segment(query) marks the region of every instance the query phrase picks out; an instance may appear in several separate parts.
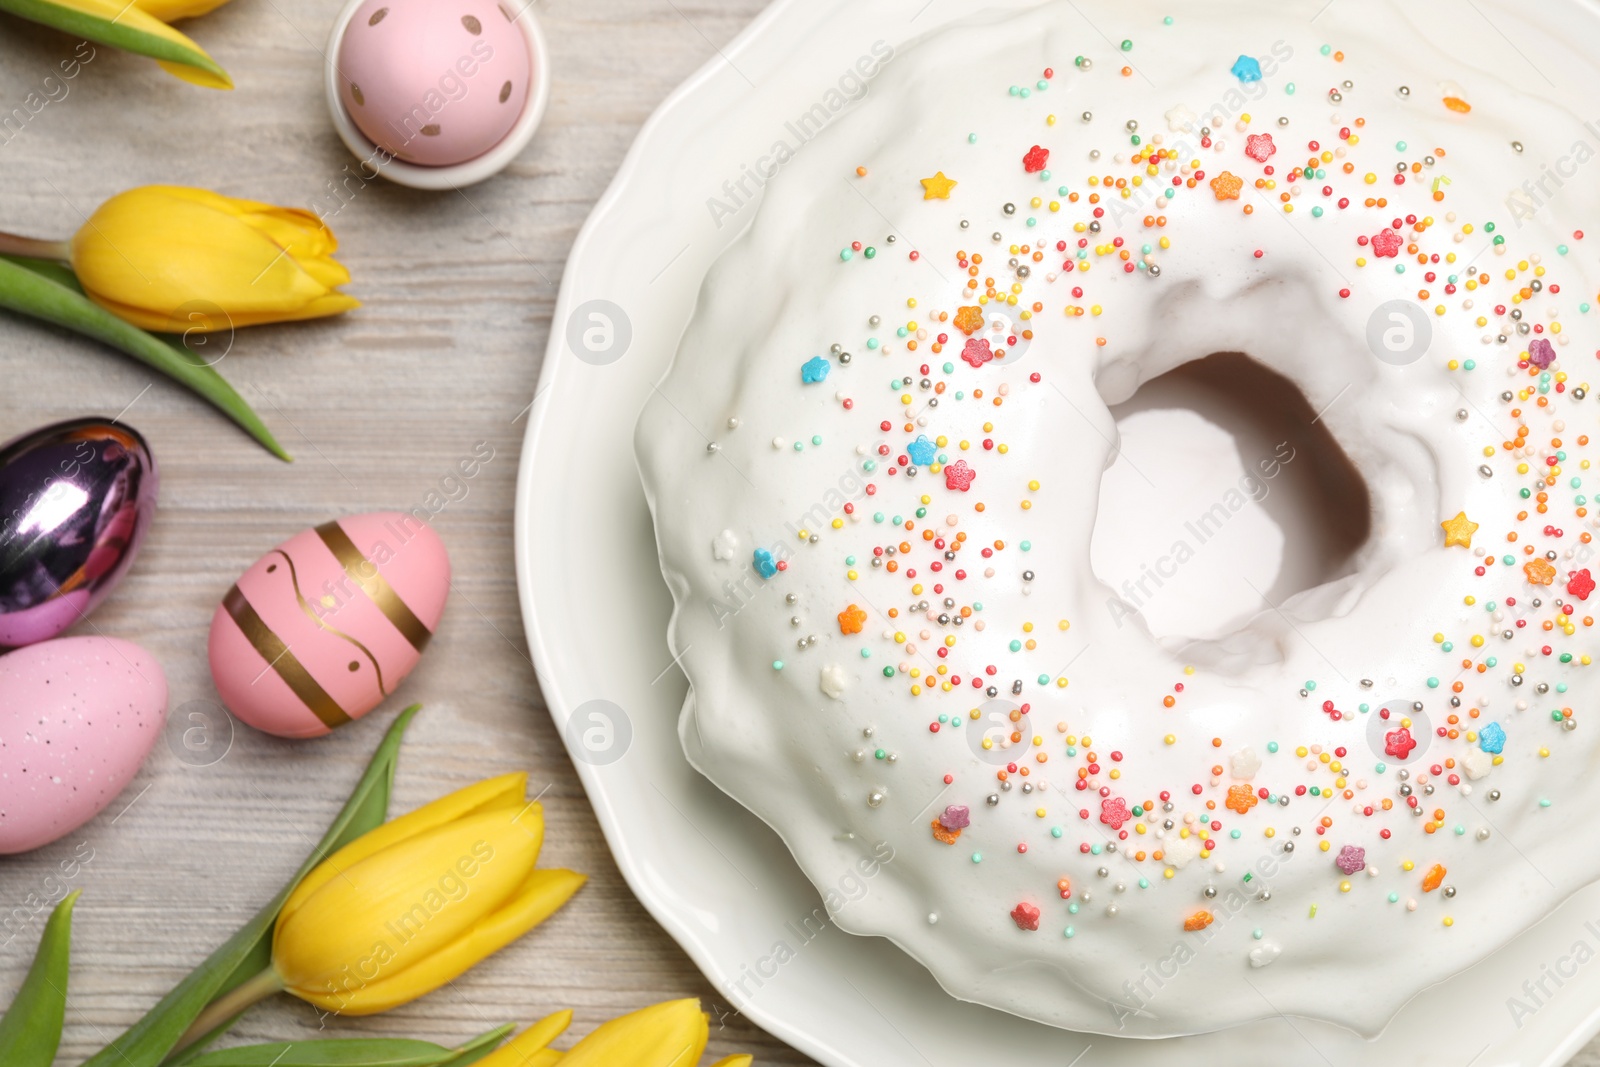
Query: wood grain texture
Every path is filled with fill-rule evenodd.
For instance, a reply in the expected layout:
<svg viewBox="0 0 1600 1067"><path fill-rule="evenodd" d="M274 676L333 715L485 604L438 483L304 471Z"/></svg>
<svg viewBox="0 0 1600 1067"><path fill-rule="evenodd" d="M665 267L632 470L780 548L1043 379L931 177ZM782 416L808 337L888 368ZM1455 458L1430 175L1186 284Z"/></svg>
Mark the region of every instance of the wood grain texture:
<svg viewBox="0 0 1600 1067"><path fill-rule="evenodd" d="M381 1018L335 1022L339 1035L407 1035L453 1043L497 1024L572 1006L578 1035L610 1017L665 998L700 995L714 1011L712 1052L752 1051L767 1066L811 1063L737 1016L634 899L615 868L575 773L545 712L519 620L512 558L512 503L525 406L533 395L561 271L575 234L654 107L759 12L764 0L546 0L536 5L555 57L553 103L535 143L500 177L462 193L426 194L358 179L323 110L321 48L340 0L239 0L184 27L235 76L237 92L215 94L176 82L145 61L103 49L17 133L0 135L0 227L54 237L71 233L100 200L132 184L186 183L326 213L365 307L338 321L242 331L221 366L299 460L282 466L191 396L126 359L55 330L0 317L0 439L61 417L120 413L150 438L163 467L161 512L136 570L92 622L101 632L142 642L167 668L174 707L216 699L205 662L205 631L221 593L267 546L335 514L419 505L480 441L495 456L434 519L457 569L444 627L417 671L385 710L316 743L283 743L240 726L227 756L211 767L189 767L162 743L132 789L80 833L37 853L0 862L0 996L10 1000L44 922L30 903L63 882L59 865L77 853L94 855L69 883L82 890L62 1065L78 1063L128 1025L272 893L333 815L395 710L407 699L426 702L402 756L397 812L487 775L526 768L550 821L544 862L587 871L593 878L574 903L534 933L431 997ZM54 32L0 16L0 117L25 103L77 43ZM282 997L250 1013L235 1039L257 1041L318 1036L317 1013ZM1600 1066L1600 1043L1574 1062Z"/></svg>
<svg viewBox="0 0 1600 1067"><path fill-rule="evenodd" d="M137 183L187 184L327 213L364 308L337 321L240 331L221 367L298 459L281 465L193 397L120 355L21 319L0 318L0 438L70 415L119 413L149 437L162 465L161 510L138 565L92 625L146 645L167 668L175 715L190 701L215 701L204 653L213 608L238 573L273 543L331 515L418 505L482 441L495 456L433 520L452 553L456 577L441 631L417 671L382 711L315 743L280 742L240 726L228 757L208 768L188 767L162 742L133 787L79 834L32 855L0 861L0 911L23 910L0 934L0 997L10 1000L43 926L27 902L62 881L58 866L84 842L94 858L71 883L82 890L62 1065L78 1063L133 1021L263 901L294 868L341 802L395 711L410 699L427 704L406 741L394 804L399 812L480 777L526 768L550 821L543 861L592 874L576 901L533 934L434 995L384 1017L331 1023L337 1034L407 1035L452 1043L501 1023L571 1006L579 1035L604 1019L665 998L700 995L722 1015L727 1005L632 896L618 873L540 696L517 605L511 537L515 473L558 284L573 237L659 101L757 14L763 1L555 0L536 6L555 56L552 106L534 143L505 174L462 193L428 194L352 179L355 162L333 133L323 105L321 49L340 0L239 0L184 27L235 76L236 92L210 92L178 83L144 60L103 49L9 141L0 133L0 229L65 236L105 197ZM25 102L77 42L26 23L0 17L0 116ZM283 997L250 1013L235 1034L251 1041L317 1036L319 1019L311 1008ZM713 1022L713 1052L753 1051L763 1065L811 1062L736 1016Z"/></svg>

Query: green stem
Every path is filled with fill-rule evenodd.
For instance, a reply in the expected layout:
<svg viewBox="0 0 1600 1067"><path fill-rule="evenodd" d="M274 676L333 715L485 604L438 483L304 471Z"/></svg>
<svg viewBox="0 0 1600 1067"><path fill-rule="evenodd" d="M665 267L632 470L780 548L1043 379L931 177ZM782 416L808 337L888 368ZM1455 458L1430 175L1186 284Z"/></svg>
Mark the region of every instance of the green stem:
<svg viewBox="0 0 1600 1067"><path fill-rule="evenodd" d="M59 264L23 258L9 258L0 251L0 307L75 331L110 345L184 385L215 406L281 460L290 459L255 412L214 367L198 359L191 353L134 326L89 300L68 270Z"/></svg>
<svg viewBox="0 0 1600 1067"><path fill-rule="evenodd" d="M269 966L258 974L217 999L205 1008L169 1052L169 1058L179 1053L221 1025L260 1001L283 990L283 982L273 967Z"/></svg>
<svg viewBox="0 0 1600 1067"><path fill-rule="evenodd" d="M66 262L70 261L70 242L64 241L57 242L32 238L0 232L0 254Z"/></svg>

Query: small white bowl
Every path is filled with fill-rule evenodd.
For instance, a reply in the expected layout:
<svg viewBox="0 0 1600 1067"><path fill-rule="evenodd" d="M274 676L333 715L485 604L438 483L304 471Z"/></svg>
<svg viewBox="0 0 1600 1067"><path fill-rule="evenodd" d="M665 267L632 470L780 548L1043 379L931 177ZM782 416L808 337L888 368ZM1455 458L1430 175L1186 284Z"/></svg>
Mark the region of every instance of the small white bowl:
<svg viewBox="0 0 1600 1067"><path fill-rule="evenodd" d="M501 171L528 145L546 110L551 90L551 74L548 48L542 30L528 2L514 21L525 36L535 76L519 118L504 138L486 153L460 163L444 166L427 166L404 162L381 149L359 129L340 99L337 60L346 29L364 0L348 0L335 20L325 50L325 94L332 121L342 141L362 163L363 177L376 173L400 185L427 190L450 190L482 181Z"/></svg>

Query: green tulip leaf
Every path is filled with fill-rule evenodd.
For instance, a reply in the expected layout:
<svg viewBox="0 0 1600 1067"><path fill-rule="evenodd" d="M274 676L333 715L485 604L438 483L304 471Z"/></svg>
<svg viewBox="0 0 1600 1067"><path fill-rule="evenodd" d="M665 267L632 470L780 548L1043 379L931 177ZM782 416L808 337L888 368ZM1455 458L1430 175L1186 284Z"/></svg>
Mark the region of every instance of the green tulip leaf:
<svg viewBox="0 0 1600 1067"><path fill-rule="evenodd" d="M482 1035L465 1045L452 1051L452 1056L441 1067L467 1067L493 1053L517 1027L509 1024Z"/></svg>
<svg viewBox="0 0 1600 1067"><path fill-rule="evenodd" d="M214 367L195 357L191 352L127 323L87 298L74 279L70 283L61 275L70 273L57 264L0 255L0 307L75 331L122 351L192 390L225 414L277 457L291 460L253 410ZM1 8L12 0L0 0Z"/></svg>
<svg viewBox="0 0 1600 1067"><path fill-rule="evenodd" d="M79 894L75 890L57 906L47 923L30 969L4 1017L0 1021L0 1063L10 1067L51 1067L60 1042L64 1020L69 966L71 919L73 908Z"/></svg>
<svg viewBox="0 0 1600 1067"><path fill-rule="evenodd" d="M342 1039L336 1040L278 1043L238 1047L206 1053L188 1061L191 1067L436 1067L447 1062L455 1055L454 1051L427 1042L403 1039Z"/></svg>
<svg viewBox="0 0 1600 1067"><path fill-rule="evenodd" d="M157 1067L164 1063L195 1063L197 1049L227 1030L239 1013L225 1019L203 1033L199 1040L174 1059L170 1054L213 1001L255 979L269 964L272 932L279 911L300 881L325 858L385 821L400 745L405 732L421 705L412 705L401 712L389 729L349 799L297 873L269 903L127 1031L84 1063L82 1067Z"/></svg>
<svg viewBox="0 0 1600 1067"><path fill-rule="evenodd" d="M0 0L0 9L27 20L49 26L80 38L149 57L188 70L180 77L212 88L231 88L232 84L226 72L190 39L161 22L137 10L131 14L126 7L119 13L115 6L104 12L91 3L79 4L52 2L48 0Z"/></svg>
<svg viewBox="0 0 1600 1067"><path fill-rule="evenodd" d="M183 1061L194 1067L456 1067L471 1063L493 1051L515 1028L506 1024L458 1048L450 1049L424 1041L405 1039L341 1039L298 1042L284 1042L238 1047L202 1054Z"/></svg>

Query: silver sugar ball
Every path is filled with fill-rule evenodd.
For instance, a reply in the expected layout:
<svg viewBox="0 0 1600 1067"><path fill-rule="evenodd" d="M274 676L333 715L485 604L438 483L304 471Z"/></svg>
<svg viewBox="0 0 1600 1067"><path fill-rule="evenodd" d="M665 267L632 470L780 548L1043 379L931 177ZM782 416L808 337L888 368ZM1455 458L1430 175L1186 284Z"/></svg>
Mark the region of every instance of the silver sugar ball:
<svg viewBox="0 0 1600 1067"><path fill-rule="evenodd" d="M875 809L881 806L885 798L884 792L880 790L872 790L867 797L867 804L869 808Z"/></svg>

